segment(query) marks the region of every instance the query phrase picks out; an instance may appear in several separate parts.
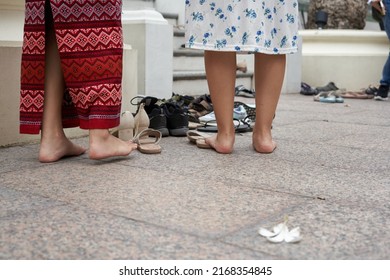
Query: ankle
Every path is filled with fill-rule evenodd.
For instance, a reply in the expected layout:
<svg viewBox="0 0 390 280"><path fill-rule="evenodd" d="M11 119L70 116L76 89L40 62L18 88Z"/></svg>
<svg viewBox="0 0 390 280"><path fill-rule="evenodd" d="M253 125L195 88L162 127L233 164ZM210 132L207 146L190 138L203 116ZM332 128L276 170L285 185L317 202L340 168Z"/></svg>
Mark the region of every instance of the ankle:
<svg viewBox="0 0 390 280"><path fill-rule="evenodd" d="M107 140L110 136L109 130L107 129L93 129L89 130L89 137L90 143L100 141L98 142Z"/></svg>
<svg viewBox="0 0 390 280"><path fill-rule="evenodd" d="M258 152L261 153L271 153L275 150L276 146L276 144L273 140L272 135L270 130L268 131L259 131L253 132L252 139L253 148Z"/></svg>

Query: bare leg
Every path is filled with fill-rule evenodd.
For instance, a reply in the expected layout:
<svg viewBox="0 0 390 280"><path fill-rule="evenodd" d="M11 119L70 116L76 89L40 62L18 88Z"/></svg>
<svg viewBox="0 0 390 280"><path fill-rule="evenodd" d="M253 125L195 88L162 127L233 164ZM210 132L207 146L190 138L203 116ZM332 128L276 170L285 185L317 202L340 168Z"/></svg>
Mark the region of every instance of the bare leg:
<svg viewBox="0 0 390 280"><path fill-rule="evenodd" d="M40 162L53 162L67 156L77 156L84 153L86 149L80 146L74 144L65 136L62 125L62 103L64 91L64 82L63 73L61 67L59 54L55 37L54 28L48 6L46 4L47 13L50 17L47 21L46 32L45 85L45 94L41 141L40 145L39 158Z"/></svg>
<svg viewBox="0 0 390 280"><path fill-rule="evenodd" d="M256 151L260 153L272 153L276 147L276 144L273 140L271 130L273 118L277 107L283 83L286 61L285 55L268 55L259 53L255 55L255 69L256 113L256 120L253 135L253 146Z"/></svg>
<svg viewBox="0 0 390 280"><path fill-rule="evenodd" d="M61 113L63 96L65 85L60 58L56 41L50 6L46 1L47 21L46 32L47 36L46 40L47 44L46 47L45 90L45 95L41 142L39 156L40 162L53 162L68 156L77 156L86 152L85 148L74 144L67 138L63 130ZM101 159L116 156L127 156L138 146L131 142L125 142L109 134L107 129L90 130L90 150L89 155L91 159Z"/></svg>
<svg viewBox="0 0 390 280"><path fill-rule="evenodd" d="M217 135L206 139L206 142L219 153L232 153L235 139L235 131L233 123L233 114L236 73L236 52L230 52L205 51L205 65L209 89L212 100L217 122L218 130Z"/></svg>

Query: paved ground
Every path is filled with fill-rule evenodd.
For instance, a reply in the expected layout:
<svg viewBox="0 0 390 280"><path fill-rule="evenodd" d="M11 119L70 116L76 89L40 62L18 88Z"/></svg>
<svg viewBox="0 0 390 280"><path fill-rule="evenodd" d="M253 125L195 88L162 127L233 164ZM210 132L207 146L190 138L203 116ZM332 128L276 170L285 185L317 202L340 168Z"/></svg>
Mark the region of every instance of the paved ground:
<svg viewBox="0 0 390 280"><path fill-rule="evenodd" d="M235 152L231 155L221 155L209 150L201 150L190 144L186 138L165 137L162 142L163 151L161 155L146 155L136 152L127 158L91 162L87 156L65 160L51 164L41 164L37 162L38 145L30 145L0 149L0 259L390 259L390 101L378 102L371 100L348 100L343 104L327 104L315 102L309 97L296 94L282 95L274 124L274 137L278 143L278 149L271 155L256 154L251 147L251 133L237 135ZM303 239L299 244L272 244L257 234L259 227L269 228L283 220L285 216L289 216L289 226L301 228ZM87 139L77 139L79 143L87 144Z"/></svg>

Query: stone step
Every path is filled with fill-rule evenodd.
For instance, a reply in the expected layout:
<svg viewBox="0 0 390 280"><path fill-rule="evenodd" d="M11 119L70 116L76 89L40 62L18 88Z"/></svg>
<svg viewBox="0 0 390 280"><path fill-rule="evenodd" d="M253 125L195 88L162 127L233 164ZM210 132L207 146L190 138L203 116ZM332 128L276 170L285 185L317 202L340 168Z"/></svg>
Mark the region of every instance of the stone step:
<svg viewBox="0 0 390 280"><path fill-rule="evenodd" d="M177 27L178 23L179 15L176 13L162 13L162 15L168 22L170 24L175 27L176 25Z"/></svg>
<svg viewBox="0 0 390 280"><path fill-rule="evenodd" d="M173 92L177 94L195 96L204 94L209 92L206 77L205 71L174 71L173 76ZM237 73L236 85L243 85L247 88L252 88L252 73L241 73Z"/></svg>
<svg viewBox="0 0 390 280"><path fill-rule="evenodd" d="M182 48L174 50L173 57L173 70L176 71L204 71L204 52L199 50L192 50L184 48Z"/></svg>
<svg viewBox="0 0 390 280"><path fill-rule="evenodd" d="M181 26L177 25L173 27L174 34L173 35L173 47L174 49L178 49L182 48L182 47L185 43L185 33L184 26Z"/></svg>
<svg viewBox="0 0 390 280"><path fill-rule="evenodd" d="M205 71L204 64L204 52L201 50L196 50L185 48L182 48L174 50L173 69L175 71L184 71L188 70L199 71ZM253 55L245 54L237 54L237 63L241 63L245 61L247 66L248 72L254 72L254 59Z"/></svg>

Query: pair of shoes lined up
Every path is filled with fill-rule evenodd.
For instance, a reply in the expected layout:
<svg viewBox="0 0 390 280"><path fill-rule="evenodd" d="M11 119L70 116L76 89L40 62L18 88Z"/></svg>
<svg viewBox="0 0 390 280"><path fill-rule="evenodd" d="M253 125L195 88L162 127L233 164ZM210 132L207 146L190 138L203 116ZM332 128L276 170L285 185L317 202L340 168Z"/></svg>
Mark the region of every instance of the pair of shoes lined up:
<svg viewBox="0 0 390 280"><path fill-rule="evenodd" d="M163 137L170 136L186 136L188 129L188 117L187 110L174 100L168 99L170 100L159 99L155 97L149 96L139 96L132 99L132 105L138 105L137 113L138 112L141 104L143 104L144 109L149 119L149 128L154 129L160 131ZM137 99L142 99L136 103L133 101Z"/></svg>
<svg viewBox="0 0 390 280"><path fill-rule="evenodd" d="M301 87L300 94L310 96L314 96L319 94L323 92L340 91L345 91L345 89L340 89L339 86L338 88L334 82L330 82L324 86L314 87L313 87L308 84L304 82L301 82Z"/></svg>
<svg viewBox="0 0 390 280"><path fill-rule="evenodd" d="M162 135L160 131L153 129L149 129L149 119L144 109L143 103L135 116L129 111L125 111L121 113L120 120L120 124L117 128L112 134L116 136L120 139L124 141L131 141L138 144L138 149L141 153L148 154L154 154L161 153L161 146L159 145Z"/></svg>

